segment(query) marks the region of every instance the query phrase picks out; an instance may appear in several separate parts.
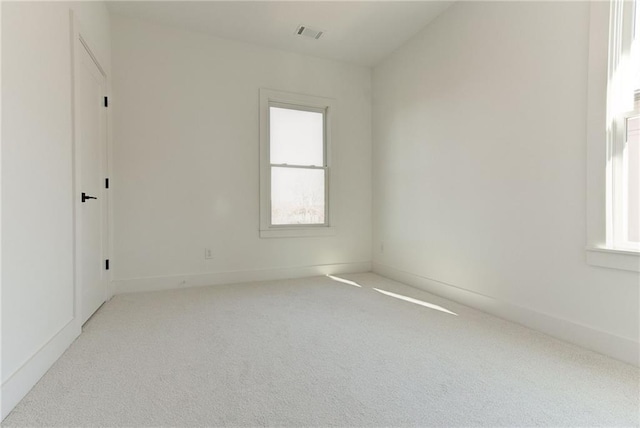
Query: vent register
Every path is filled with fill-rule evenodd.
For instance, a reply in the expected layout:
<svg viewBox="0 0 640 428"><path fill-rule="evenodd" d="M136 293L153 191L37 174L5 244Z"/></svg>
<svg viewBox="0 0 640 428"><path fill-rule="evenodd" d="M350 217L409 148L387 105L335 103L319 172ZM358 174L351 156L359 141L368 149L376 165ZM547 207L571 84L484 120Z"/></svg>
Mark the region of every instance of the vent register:
<svg viewBox="0 0 640 428"><path fill-rule="evenodd" d="M300 36L314 39L318 39L323 35L324 31L314 29L310 28L309 27L304 25L300 25L296 30L296 35Z"/></svg>

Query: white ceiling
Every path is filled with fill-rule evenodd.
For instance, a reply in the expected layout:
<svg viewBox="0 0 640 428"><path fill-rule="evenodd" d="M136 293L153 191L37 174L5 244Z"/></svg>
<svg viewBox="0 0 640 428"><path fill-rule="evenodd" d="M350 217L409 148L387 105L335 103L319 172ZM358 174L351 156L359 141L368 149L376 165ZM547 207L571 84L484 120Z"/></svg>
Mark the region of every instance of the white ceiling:
<svg viewBox="0 0 640 428"><path fill-rule="evenodd" d="M451 5L454 1L109 1L108 5L110 12L118 14L211 34L219 37L243 41L314 56L372 66L399 47ZM295 35L295 30L300 24L326 32L319 40L309 39Z"/></svg>

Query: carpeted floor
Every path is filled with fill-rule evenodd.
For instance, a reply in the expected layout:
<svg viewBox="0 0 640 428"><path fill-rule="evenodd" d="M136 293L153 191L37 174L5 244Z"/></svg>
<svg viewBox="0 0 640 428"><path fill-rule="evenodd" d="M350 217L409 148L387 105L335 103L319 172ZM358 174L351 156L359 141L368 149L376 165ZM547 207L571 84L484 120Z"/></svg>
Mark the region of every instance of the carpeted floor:
<svg viewBox="0 0 640 428"><path fill-rule="evenodd" d="M320 277L115 296L85 326L84 332L2 424L8 426L497 426L639 426L639 369L370 273L339 276L350 281Z"/></svg>

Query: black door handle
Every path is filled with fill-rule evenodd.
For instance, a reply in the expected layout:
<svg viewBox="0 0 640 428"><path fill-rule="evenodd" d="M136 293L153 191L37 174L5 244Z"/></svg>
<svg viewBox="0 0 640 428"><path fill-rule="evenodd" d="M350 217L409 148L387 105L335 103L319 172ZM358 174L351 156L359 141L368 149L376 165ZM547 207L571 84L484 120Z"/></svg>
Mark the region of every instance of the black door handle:
<svg viewBox="0 0 640 428"><path fill-rule="evenodd" d="M87 201L85 200L93 199L97 199L97 197L95 197L87 195L83 192L82 195L82 201L83 203Z"/></svg>

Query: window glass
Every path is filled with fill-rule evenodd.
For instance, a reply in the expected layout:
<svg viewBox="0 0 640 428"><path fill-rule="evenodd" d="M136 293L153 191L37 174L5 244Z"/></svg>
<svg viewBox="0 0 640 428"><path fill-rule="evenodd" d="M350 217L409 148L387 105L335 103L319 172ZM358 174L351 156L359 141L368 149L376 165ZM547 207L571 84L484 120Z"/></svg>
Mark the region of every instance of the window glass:
<svg viewBox="0 0 640 428"><path fill-rule="evenodd" d="M324 118L322 113L283 108L270 106L270 164L280 164L312 166L324 166Z"/></svg>
<svg viewBox="0 0 640 428"><path fill-rule="evenodd" d="M273 225L304 224L325 224L325 169L318 169L275 167L271 168L271 221Z"/></svg>
<svg viewBox="0 0 640 428"><path fill-rule="evenodd" d="M627 240L631 242L640 242L640 116L636 116L627 119L626 134L626 148L625 159L627 175L627 217L628 221L627 234Z"/></svg>
<svg viewBox="0 0 640 428"><path fill-rule="evenodd" d="M633 35L632 46L631 51L634 58L632 60L635 64L635 70L631 72L635 75L634 90L636 91L640 91L640 24L640 1L636 0L634 3L634 22Z"/></svg>

